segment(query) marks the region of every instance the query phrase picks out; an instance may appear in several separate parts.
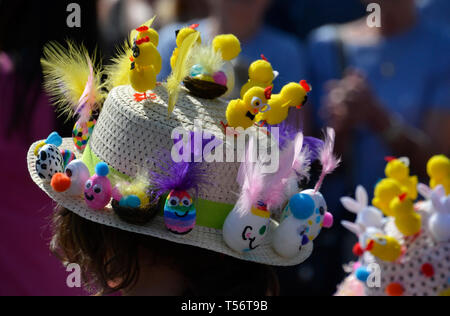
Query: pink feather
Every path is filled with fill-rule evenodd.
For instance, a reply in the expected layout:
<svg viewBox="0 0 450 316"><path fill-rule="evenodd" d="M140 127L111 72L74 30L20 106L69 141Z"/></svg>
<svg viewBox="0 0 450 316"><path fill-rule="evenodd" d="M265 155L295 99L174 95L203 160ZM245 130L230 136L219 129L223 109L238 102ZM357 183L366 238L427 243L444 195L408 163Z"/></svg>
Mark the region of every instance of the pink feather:
<svg viewBox="0 0 450 316"><path fill-rule="evenodd" d="M87 55L86 58L89 66L90 72L84 91L79 100L75 111L75 115L78 115L78 122L83 123L89 121L92 115L92 111L95 109L97 96L94 71L92 63L89 57Z"/></svg>
<svg viewBox="0 0 450 316"><path fill-rule="evenodd" d="M324 145L323 146L319 153L319 159L321 163L322 167L322 172L320 177L317 183L315 188L315 192L320 191L325 177L335 171L335 170L340 164L341 160L334 155L335 135L335 130L331 128L328 128L326 133Z"/></svg>

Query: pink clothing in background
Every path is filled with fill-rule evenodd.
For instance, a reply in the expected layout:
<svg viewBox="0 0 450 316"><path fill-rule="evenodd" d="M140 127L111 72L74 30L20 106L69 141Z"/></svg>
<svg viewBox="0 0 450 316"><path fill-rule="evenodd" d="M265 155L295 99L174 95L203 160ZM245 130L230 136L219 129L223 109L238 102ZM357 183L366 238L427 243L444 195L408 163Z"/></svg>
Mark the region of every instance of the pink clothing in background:
<svg viewBox="0 0 450 316"><path fill-rule="evenodd" d="M26 158L29 147L35 141L47 138L54 128L54 114L46 96L38 85L32 87L38 91L34 104L33 115L26 115L20 119L27 121L28 131L20 131L10 138L7 137L7 128L12 115L13 97L13 87L20 83L19 78L14 72L13 66L6 54L0 53L0 161L1 189L2 197L0 205L0 273L2 277L0 284L0 295L86 295L81 289L70 289L66 284L66 279L69 274L58 260L50 253L48 245L50 240L50 217L55 205L49 197L34 184L28 172ZM35 95L29 91L24 91L20 94L24 99L31 95Z"/></svg>

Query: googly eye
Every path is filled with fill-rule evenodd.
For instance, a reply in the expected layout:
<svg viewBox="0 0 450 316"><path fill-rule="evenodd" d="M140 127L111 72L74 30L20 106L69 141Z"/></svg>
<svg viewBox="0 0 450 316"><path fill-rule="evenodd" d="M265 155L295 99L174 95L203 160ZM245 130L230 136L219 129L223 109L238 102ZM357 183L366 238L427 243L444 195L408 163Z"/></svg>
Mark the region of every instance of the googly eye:
<svg viewBox="0 0 450 316"><path fill-rule="evenodd" d="M387 240L385 238L381 237L376 237L375 240L377 243L383 246L387 245Z"/></svg>
<svg viewBox="0 0 450 316"><path fill-rule="evenodd" d="M252 107L256 109L260 109L263 103L261 99L257 97L253 97L252 101L251 102Z"/></svg>
<svg viewBox="0 0 450 316"><path fill-rule="evenodd" d="M86 183L85 188L88 190L92 188L92 184L93 185L91 180L88 180Z"/></svg>
<svg viewBox="0 0 450 316"><path fill-rule="evenodd" d="M96 184L94 187L94 191L96 194L100 194L102 191L102 186L100 184Z"/></svg>
<svg viewBox="0 0 450 316"><path fill-rule="evenodd" d="M171 197L169 201L169 205L171 206L175 206L179 205L179 198L175 197Z"/></svg>
<svg viewBox="0 0 450 316"><path fill-rule="evenodd" d="M134 58L138 58L140 55L140 50L135 40L133 47L132 46L133 56Z"/></svg>
<svg viewBox="0 0 450 316"><path fill-rule="evenodd" d="M192 205L190 204L192 204L190 199L186 197L182 199L182 202L183 206L188 207Z"/></svg>
<svg viewBox="0 0 450 316"><path fill-rule="evenodd" d="M68 177L71 178L73 175L73 171L69 168L67 168L65 172Z"/></svg>

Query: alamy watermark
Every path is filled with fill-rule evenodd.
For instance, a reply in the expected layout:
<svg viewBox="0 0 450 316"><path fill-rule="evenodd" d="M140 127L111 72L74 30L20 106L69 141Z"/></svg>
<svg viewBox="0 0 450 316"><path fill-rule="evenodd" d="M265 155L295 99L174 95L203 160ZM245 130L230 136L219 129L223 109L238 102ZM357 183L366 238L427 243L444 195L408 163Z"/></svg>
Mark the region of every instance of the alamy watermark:
<svg viewBox="0 0 450 316"><path fill-rule="evenodd" d="M382 24L381 19L381 8L380 4L376 3L369 3L367 7L367 12L370 13L367 17L367 25L371 28L377 27L380 28Z"/></svg>
<svg viewBox="0 0 450 316"><path fill-rule="evenodd" d="M81 6L77 3L69 3L66 10L69 14L67 17L66 22L68 27L71 28L81 28Z"/></svg>

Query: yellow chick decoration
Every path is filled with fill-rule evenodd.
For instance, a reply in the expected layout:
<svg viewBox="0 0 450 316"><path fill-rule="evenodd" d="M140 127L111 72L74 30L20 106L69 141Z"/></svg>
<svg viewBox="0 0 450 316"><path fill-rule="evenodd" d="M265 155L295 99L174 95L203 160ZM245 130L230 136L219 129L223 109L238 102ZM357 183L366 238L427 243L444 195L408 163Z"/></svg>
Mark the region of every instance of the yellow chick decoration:
<svg viewBox="0 0 450 316"><path fill-rule="evenodd" d="M256 118L256 122L262 122L262 126L266 123L270 125L276 125L281 123L288 118L289 110L290 107L297 107L299 110L307 101L307 94L311 91L311 87L307 84L308 83L304 80L299 83L290 83L284 86L279 94L273 95L269 102L269 108L266 112L261 112Z"/></svg>
<svg viewBox="0 0 450 316"><path fill-rule="evenodd" d="M450 159L444 155L439 155L432 157L429 161L427 165L427 172L430 178L430 187L433 189L439 185L443 186L445 190L447 195L450 195Z"/></svg>
<svg viewBox="0 0 450 316"><path fill-rule="evenodd" d="M371 254L380 259L387 262L395 262L399 259L402 254L402 248L398 240L393 237L385 235L379 234L375 234L369 242L367 249Z"/></svg>
<svg viewBox="0 0 450 316"><path fill-rule="evenodd" d="M414 205L413 200L407 198L407 194L405 193L391 201L390 206L394 216L395 220L395 224L400 232L405 236L413 236L417 234L421 231L422 223L422 219L420 215L414 210Z"/></svg>
<svg viewBox="0 0 450 316"><path fill-rule="evenodd" d="M227 127L231 127L236 128L240 127L244 129L250 128L252 126L256 123L255 118L259 112L270 109L267 103L271 98L272 89L273 88L269 87L265 89L258 87L253 87L246 93L243 99L238 99L230 101L226 112L226 116L228 123Z"/></svg>
<svg viewBox="0 0 450 316"><path fill-rule="evenodd" d="M417 186L418 184L418 176L410 176L409 159L405 158L401 158L387 157L386 159L388 162L385 171L387 177L395 180L399 183L402 188L402 191L407 193L409 198L416 200L418 196Z"/></svg>
<svg viewBox="0 0 450 316"><path fill-rule="evenodd" d="M262 59L256 61L251 64L249 68L249 81L242 87L241 92L241 98L243 98L247 91L253 87L257 86L262 88L271 87L273 88L273 82L275 78L275 74L271 64L262 54Z"/></svg>
<svg viewBox="0 0 450 316"><path fill-rule="evenodd" d="M146 91L153 90L156 86L156 79L162 67L162 60L157 48L159 41L158 33L154 30L145 25L136 29L137 33L133 41L131 62L130 77L130 82L134 90L141 93L135 94L135 100L139 102L147 99Z"/></svg>
<svg viewBox="0 0 450 316"><path fill-rule="evenodd" d="M394 214L390 207L390 202L403 193L404 193L401 188L400 184L395 180L388 178L382 180L376 185L374 194L374 198L372 201L373 206L379 209L387 216L394 216Z"/></svg>
<svg viewBox="0 0 450 316"><path fill-rule="evenodd" d="M171 68L174 69L176 64L180 49L181 46L184 40L191 34L198 32L196 29L198 28L199 24L194 24L190 26L177 31L176 36L176 44L177 46L173 52L170 61ZM199 36L197 41L198 45L202 43L201 37Z"/></svg>

